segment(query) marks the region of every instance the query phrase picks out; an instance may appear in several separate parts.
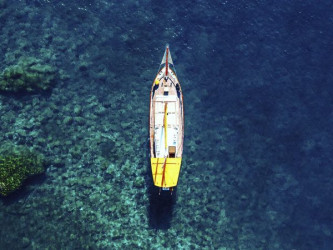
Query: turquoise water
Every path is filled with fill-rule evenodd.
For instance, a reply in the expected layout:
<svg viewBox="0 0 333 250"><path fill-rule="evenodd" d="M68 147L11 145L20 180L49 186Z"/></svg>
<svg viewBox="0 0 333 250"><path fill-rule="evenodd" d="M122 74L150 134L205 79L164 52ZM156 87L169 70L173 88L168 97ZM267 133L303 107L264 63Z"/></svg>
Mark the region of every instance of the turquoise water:
<svg viewBox="0 0 333 250"><path fill-rule="evenodd" d="M330 1L180 1L10 1L0 1L0 72L28 57L33 58L40 64L52 66L56 73L52 88L46 91L21 92L17 93L2 91L0 97L0 146L24 145L44 155L47 163L45 174L26 181L21 189L9 196L0 198L0 249L153 249L157 248L178 249L332 249L332 193L333 188L332 81L332 9ZM151 192L152 182L149 167L148 134L149 92L167 42L169 45L184 95L185 127L184 157L177 192L173 202L153 196Z"/></svg>

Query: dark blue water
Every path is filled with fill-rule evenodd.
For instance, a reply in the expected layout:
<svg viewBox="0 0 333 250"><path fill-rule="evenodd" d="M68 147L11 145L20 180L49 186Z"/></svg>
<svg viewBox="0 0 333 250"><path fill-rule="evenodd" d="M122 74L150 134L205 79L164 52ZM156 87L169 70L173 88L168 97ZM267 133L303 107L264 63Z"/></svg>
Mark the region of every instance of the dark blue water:
<svg viewBox="0 0 333 250"><path fill-rule="evenodd" d="M0 1L0 71L26 57L33 57L54 67L58 73L56 83L50 92L26 94L0 93L0 145L25 145L45 155L48 165L44 178L27 182L19 192L0 200L0 248L7 249L73 248L84 249L151 248L188 249L333 249L333 199L331 193L333 189L333 132L333 70L333 30L331 1L55 1L46 1ZM185 135L184 156L175 204L151 198L148 145L149 91L163 55L166 42L170 45L172 57L183 89L185 104Z"/></svg>

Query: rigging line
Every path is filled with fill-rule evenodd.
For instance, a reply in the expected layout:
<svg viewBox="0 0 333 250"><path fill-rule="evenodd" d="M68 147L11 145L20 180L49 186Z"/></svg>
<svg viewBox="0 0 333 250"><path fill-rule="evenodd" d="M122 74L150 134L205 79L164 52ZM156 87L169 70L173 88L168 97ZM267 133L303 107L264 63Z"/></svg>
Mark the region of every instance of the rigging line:
<svg viewBox="0 0 333 250"><path fill-rule="evenodd" d="M156 183L156 179L157 175L158 164L159 158L157 158L156 169L155 170L155 174L154 183Z"/></svg>
<svg viewBox="0 0 333 250"><path fill-rule="evenodd" d="M167 157L165 157L165 160L163 165L163 169L162 180L161 186L162 188L164 183L165 177L165 171L166 167Z"/></svg>

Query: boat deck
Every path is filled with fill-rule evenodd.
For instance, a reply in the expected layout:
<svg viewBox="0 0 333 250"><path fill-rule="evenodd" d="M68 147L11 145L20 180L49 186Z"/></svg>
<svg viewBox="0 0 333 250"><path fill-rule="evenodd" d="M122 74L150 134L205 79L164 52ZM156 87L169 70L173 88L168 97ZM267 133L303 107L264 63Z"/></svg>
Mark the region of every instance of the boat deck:
<svg viewBox="0 0 333 250"><path fill-rule="evenodd" d="M152 87L151 96L150 119L150 129L151 157L160 158L171 157L182 158L184 129L183 118L182 94L179 82L176 75L172 69L169 69L169 73L167 78L164 78L165 67L160 70L155 79ZM159 84L155 85L155 80L159 80ZM167 124L167 129L163 128L165 124ZM165 117L167 122L165 123ZM167 140L167 143L164 141Z"/></svg>

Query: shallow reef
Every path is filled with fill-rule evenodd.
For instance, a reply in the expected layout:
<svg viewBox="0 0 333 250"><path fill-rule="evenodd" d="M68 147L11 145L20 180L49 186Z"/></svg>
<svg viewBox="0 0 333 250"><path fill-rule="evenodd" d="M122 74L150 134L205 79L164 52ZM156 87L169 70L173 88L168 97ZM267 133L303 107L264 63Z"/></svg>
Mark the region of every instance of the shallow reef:
<svg viewBox="0 0 333 250"><path fill-rule="evenodd" d="M29 57L27 58L21 58L17 64L6 67L0 75L0 91L9 92L32 92L49 90L54 84L56 75L53 67L47 64L43 64L38 58Z"/></svg>
<svg viewBox="0 0 333 250"><path fill-rule="evenodd" d="M40 155L26 148L19 147L21 149L12 149L6 150L0 154L0 195L7 196L21 188L25 180L31 177L36 175L41 174L45 171L43 157Z"/></svg>

